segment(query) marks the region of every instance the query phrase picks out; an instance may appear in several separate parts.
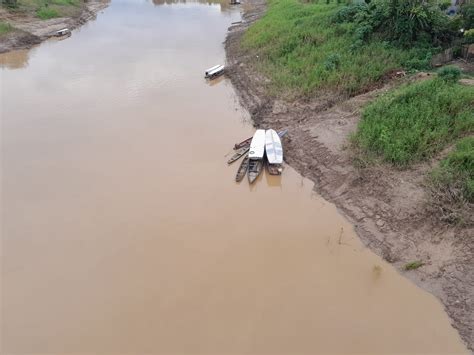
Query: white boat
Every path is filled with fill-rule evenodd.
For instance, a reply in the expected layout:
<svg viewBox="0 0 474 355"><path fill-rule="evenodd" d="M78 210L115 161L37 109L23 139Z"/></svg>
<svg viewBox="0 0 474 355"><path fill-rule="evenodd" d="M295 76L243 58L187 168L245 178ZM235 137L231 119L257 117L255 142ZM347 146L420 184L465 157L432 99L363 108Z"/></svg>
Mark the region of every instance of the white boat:
<svg viewBox="0 0 474 355"><path fill-rule="evenodd" d="M252 160L259 160L263 159L265 148L265 130L261 129L258 129L255 133L250 144L249 157Z"/></svg>
<svg viewBox="0 0 474 355"><path fill-rule="evenodd" d="M56 31L55 35L58 37L64 36L69 34L71 33L69 29L67 28L63 28L63 29Z"/></svg>
<svg viewBox="0 0 474 355"><path fill-rule="evenodd" d="M278 133L274 129L270 129L265 131L265 151L267 159L270 164L283 164L283 150L280 137Z"/></svg>
<svg viewBox="0 0 474 355"><path fill-rule="evenodd" d="M219 75L223 74L225 67L222 65L217 65L213 67L206 70L205 73L205 77L208 78L212 78Z"/></svg>

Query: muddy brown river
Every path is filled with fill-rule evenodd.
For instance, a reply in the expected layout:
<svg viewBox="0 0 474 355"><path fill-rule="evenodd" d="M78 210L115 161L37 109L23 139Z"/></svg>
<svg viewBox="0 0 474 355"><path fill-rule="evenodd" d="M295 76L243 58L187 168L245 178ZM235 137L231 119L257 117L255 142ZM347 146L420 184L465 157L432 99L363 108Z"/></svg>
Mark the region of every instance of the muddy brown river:
<svg viewBox="0 0 474 355"><path fill-rule="evenodd" d="M226 157L234 143L254 133L247 113L240 108L232 87L225 77L210 83L203 79L204 69L225 61L223 44L229 24L240 19L240 9L215 2L174 2L114 0L104 12L63 41L50 41L28 51L18 51L1 56L2 269L1 352L7 354L240 354L411 353L450 354L467 352L439 302L431 295L418 288L362 245L350 225L333 206L312 192L312 184L287 166L280 179L262 175L254 186L233 182L237 165L226 166Z"/></svg>

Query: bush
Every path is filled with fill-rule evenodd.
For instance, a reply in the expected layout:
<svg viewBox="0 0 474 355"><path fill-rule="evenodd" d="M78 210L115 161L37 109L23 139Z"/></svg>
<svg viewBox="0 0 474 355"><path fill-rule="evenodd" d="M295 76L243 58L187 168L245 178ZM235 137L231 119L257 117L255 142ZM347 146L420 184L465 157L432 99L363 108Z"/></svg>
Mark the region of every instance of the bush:
<svg viewBox="0 0 474 355"><path fill-rule="evenodd" d="M474 87L451 83L438 79L432 79L406 86L382 96L367 106L364 110L356 133L353 137L353 141L365 154L379 157L385 161L401 167L406 166L412 162L428 159L458 137L474 130Z"/></svg>
<svg viewBox="0 0 474 355"><path fill-rule="evenodd" d="M340 55L338 54L330 54L326 59L324 63L325 69L328 70L328 71L337 69L341 61Z"/></svg>
<svg viewBox="0 0 474 355"><path fill-rule="evenodd" d="M432 0L374 0L368 5L357 5L349 6L338 11L333 20L337 22L353 22L357 24L356 35L356 40L366 40L370 34L375 34L404 47L412 46L414 43L427 41L431 44L436 46L451 41L456 35L456 28L452 28L451 21Z"/></svg>
<svg viewBox="0 0 474 355"><path fill-rule="evenodd" d="M474 29L471 29L464 32L464 40L466 44L470 44L474 43Z"/></svg>
<svg viewBox="0 0 474 355"><path fill-rule="evenodd" d="M474 28L474 4L466 4L462 6L461 5L460 13L462 20L464 29L470 29Z"/></svg>
<svg viewBox="0 0 474 355"><path fill-rule="evenodd" d="M451 66L447 66L442 68L438 71L438 77L446 82L450 82L452 83L456 82L460 79L461 75L461 70L457 67Z"/></svg>

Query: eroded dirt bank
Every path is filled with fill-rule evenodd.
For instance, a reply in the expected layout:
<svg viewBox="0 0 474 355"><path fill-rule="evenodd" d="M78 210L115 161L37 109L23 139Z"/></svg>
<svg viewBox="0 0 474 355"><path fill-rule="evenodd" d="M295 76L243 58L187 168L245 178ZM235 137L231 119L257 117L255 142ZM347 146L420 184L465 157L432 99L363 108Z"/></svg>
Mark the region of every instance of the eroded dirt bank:
<svg viewBox="0 0 474 355"><path fill-rule="evenodd" d="M16 29L8 34L0 38L0 53L2 53L17 49L26 49L38 44L54 35L56 31L65 28L72 30L82 25L88 21L96 18L98 12L107 7L111 0L90 0L84 4L78 15L73 17L63 17L44 20L28 15L24 15L11 13L0 7L0 20L8 23Z"/></svg>
<svg viewBox="0 0 474 355"><path fill-rule="evenodd" d="M256 127L288 128L290 133L285 142L285 160L304 176L314 181L317 192L336 205L339 209L353 224L359 236L367 246L391 263L406 276L441 300L452 320L453 325L472 351L474 347L474 226L472 213L463 226L455 226L445 221L450 218L436 206L426 185L426 176L435 162L418 165L408 170L401 171L386 167L356 167L348 141L349 134L355 130L364 104L389 88L392 84L388 83L382 88L345 100L338 100L320 97L306 102L286 103L266 96L264 86L267 79L258 75L254 65L259 58L240 49L240 40L248 26L262 16L266 8L265 0L243 1L243 22L230 28L226 43L228 75L236 88L241 102L251 114ZM417 270L404 271L404 264L418 260L425 264Z"/></svg>

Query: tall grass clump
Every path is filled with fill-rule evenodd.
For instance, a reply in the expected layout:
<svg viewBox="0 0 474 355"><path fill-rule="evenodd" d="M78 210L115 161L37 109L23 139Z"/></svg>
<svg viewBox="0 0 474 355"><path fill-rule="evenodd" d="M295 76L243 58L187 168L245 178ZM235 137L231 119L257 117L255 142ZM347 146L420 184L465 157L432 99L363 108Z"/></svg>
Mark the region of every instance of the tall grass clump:
<svg viewBox="0 0 474 355"><path fill-rule="evenodd" d="M8 33L12 31L13 31L14 28L8 23L1 21L0 22L0 35L3 35Z"/></svg>
<svg viewBox="0 0 474 355"><path fill-rule="evenodd" d="M59 14L57 10L49 7L44 6L46 7L42 7L37 11L37 15L40 19L45 20L53 18L59 17Z"/></svg>
<svg viewBox="0 0 474 355"><path fill-rule="evenodd" d="M349 96L371 89L389 72L404 67L419 69L428 65L433 53L433 48L400 48L385 40L374 37L359 46L355 45L355 31L362 31L357 23L338 19L344 16L340 11L353 11L352 8L334 3L304 3L298 0L269 0L267 13L247 31L242 42L242 47L258 58L257 63L258 69L270 79L268 86L270 94L290 98L313 94L317 91L322 91Z"/></svg>
<svg viewBox="0 0 474 355"><path fill-rule="evenodd" d="M432 178L434 183L438 190L443 192L443 195L453 201L465 200L474 204L474 137L470 136L460 140L456 145L454 150L448 154L446 158L441 161L439 167L432 172Z"/></svg>
<svg viewBox="0 0 474 355"><path fill-rule="evenodd" d="M429 158L442 149L455 139L474 130L474 86L465 86L438 78L407 85L382 96L367 106L364 110L357 131L353 137L353 142L368 156L380 157L384 161L402 167L414 162Z"/></svg>

